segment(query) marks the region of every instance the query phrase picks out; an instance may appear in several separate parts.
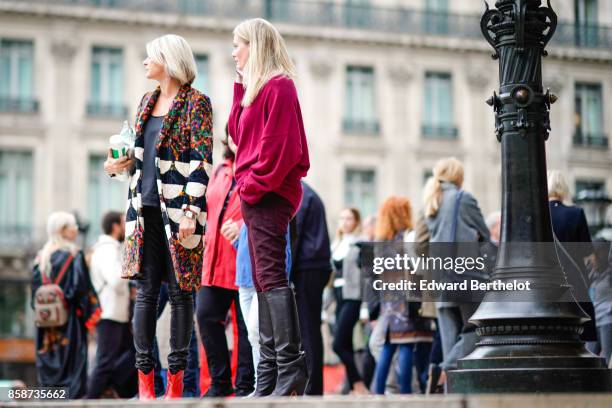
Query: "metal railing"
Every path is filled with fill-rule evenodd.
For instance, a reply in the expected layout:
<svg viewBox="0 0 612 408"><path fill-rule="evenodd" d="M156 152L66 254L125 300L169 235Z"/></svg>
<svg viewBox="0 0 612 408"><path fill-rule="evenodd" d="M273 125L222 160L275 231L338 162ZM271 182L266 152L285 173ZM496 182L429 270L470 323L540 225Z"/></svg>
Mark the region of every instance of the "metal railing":
<svg viewBox="0 0 612 408"><path fill-rule="evenodd" d="M449 126L435 125L427 124L423 124L421 128L421 133L424 138L437 139L457 139L459 132L457 127Z"/></svg>
<svg viewBox="0 0 612 408"><path fill-rule="evenodd" d="M375 120L364 120L348 119L344 119L342 123L343 132L348 133L359 134L376 135L380 133L380 125L379 121Z"/></svg>
<svg viewBox="0 0 612 408"><path fill-rule="evenodd" d="M38 111L39 105L38 101L30 98L15 98L1 97L0 95L0 112L23 113L34 113Z"/></svg>
<svg viewBox="0 0 612 408"><path fill-rule="evenodd" d="M34 244L34 232L32 227L27 225L0 225L0 250L20 248L20 249L29 248Z"/></svg>
<svg viewBox="0 0 612 408"><path fill-rule="evenodd" d="M382 7L363 5L355 5L325 1L283 0L26 0L35 3L42 3L50 5L67 5L128 10L136 12L157 12L242 19L250 17L263 17L275 22L281 22L300 25L358 29L407 34L448 36L481 40L480 25L480 15L447 13L412 9L401 7ZM566 21L560 21L552 43L558 45L569 45L590 48L612 48L612 27L600 25L591 25L577 24Z"/></svg>
<svg viewBox="0 0 612 408"><path fill-rule="evenodd" d="M103 117L118 118L127 117L128 113L128 110L126 106L122 105L106 104L102 104L94 102L88 102L86 110L88 116L94 117L98 117L105 118Z"/></svg>
<svg viewBox="0 0 612 408"><path fill-rule="evenodd" d="M585 134L578 132L573 135L573 146L591 147L596 148L607 149L609 145L609 141L607 135L603 134Z"/></svg>

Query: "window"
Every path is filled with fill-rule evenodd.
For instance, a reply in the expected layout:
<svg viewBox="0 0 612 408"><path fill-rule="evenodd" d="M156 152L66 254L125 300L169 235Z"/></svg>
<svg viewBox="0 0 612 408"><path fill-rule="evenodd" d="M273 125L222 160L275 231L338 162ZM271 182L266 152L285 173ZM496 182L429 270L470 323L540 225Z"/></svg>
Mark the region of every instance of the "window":
<svg viewBox="0 0 612 408"><path fill-rule="evenodd" d="M575 183L575 191L576 195L583 191L588 190L605 192L605 185L603 181L593 180L582 180L578 179Z"/></svg>
<svg viewBox="0 0 612 408"><path fill-rule="evenodd" d="M425 32L431 34L449 34L449 26L448 21L449 17L448 10L448 0L426 0L425 5L425 17L424 21L425 27Z"/></svg>
<svg viewBox="0 0 612 408"><path fill-rule="evenodd" d="M603 180L583 179L577 179L575 183L575 195L573 200L575 204L579 206L584 210L588 225L593 235L600 229L606 225L606 215L610 200L605 191L605 183Z"/></svg>
<svg viewBox="0 0 612 408"><path fill-rule="evenodd" d="M0 247L13 247L26 245L30 243L32 230L33 176L33 161L31 152L15 151L0 151Z"/></svg>
<svg viewBox="0 0 612 408"><path fill-rule="evenodd" d="M363 217L376 213L377 209L376 192L376 179L374 170L346 169L345 176L345 205L355 207L359 210Z"/></svg>
<svg viewBox="0 0 612 408"><path fill-rule="evenodd" d="M195 58L197 69L197 73L196 78L193 84L193 87L201 92L205 93L209 93L209 63L208 56L203 54L196 54Z"/></svg>
<svg viewBox="0 0 612 408"><path fill-rule="evenodd" d="M287 20L291 14L289 9L291 3L286 0L265 0L265 14L269 19L274 20Z"/></svg>
<svg viewBox="0 0 612 408"><path fill-rule="evenodd" d="M576 45L587 46L597 46L599 41L598 40L598 4L597 0L575 0L575 7L576 29L575 33L576 41Z"/></svg>
<svg viewBox="0 0 612 408"><path fill-rule="evenodd" d="M0 339L5 338L34 338L33 313L30 304L30 279L8 279L4 278L1 282L0 287Z"/></svg>
<svg viewBox="0 0 612 408"><path fill-rule="evenodd" d="M369 0L346 0L345 13L345 19L347 26L360 27L367 27L370 23L370 4Z"/></svg>
<svg viewBox="0 0 612 408"><path fill-rule="evenodd" d="M427 72L425 78L425 90L424 121L422 131L423 135L427 137L442 138L456 138L458 134L458 129L454 127L453 108L452 78L450 73Z"/></svg>
<svg viewBox="0 0 612 408"><path fill-rule="evenodd" d="M100 224L103 216L106 212L112 210L123 211L125 202L127 198L127 184L114 180L106 175L103 170L103 164L107 156L99 155L91 155L89 159L88 186L87 199L88 207L87 214L90 225L87 237L87 243L93 243L101 232L101 228Z"/></svg>
<svg viewBox="0 0 612 408"><path fill-rule="evenodd" d="M348 132L365 133L379 133L379 124L376 118L374 71L372 67L362 67L348 66L346 74L346 90L345 115L343 125L344 130Z"/></svg>
<svg viewBox="0 0 612 408"><path fill-rule="evenodd" d="M127 115L127 109L123 103L123 53L121 49L113 48L94 47L92 53L90 102L87 110L88 114L93 116L124 117Z"/></svg>
<svg viewBox="0 0 612 408"><path fill-rule="evenodd" d="M0 111L23 112L35 112L38 108L38 103L33 98L33 64L34 54L32 41L2 39L0 42Z"/></svg>
<svg viewBox="0 0 612 408"><path fill-rule="evenodd" d="M608 146L608 141L607 137L603 132L603 113L602 88L600 84L577 83L575 86L575 132L573 141L575 145L600 147L604 148Z"/></svg>

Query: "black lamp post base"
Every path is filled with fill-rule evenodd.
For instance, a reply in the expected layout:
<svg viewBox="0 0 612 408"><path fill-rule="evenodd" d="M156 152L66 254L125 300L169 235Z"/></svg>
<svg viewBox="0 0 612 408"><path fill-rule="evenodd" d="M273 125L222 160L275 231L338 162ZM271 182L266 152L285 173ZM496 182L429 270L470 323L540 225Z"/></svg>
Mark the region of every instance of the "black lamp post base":
<svg viewBox="0 0 612 408"><path fill-rule="evenodd" d="M575 326L565 325L560 321L548 332L544 330L548 327L543 324L538 325L524 320L523 324L508 325L504 334L482 335L489 330L478 327L480 341L473 352L457 362L458 370L449 371L449 391L453 393L512 393L603 392L612 392L612 370L606 368L605 360L589 352L578 337ZM577 306L577 304L566 303L560 305ZM480 306L492 306L492 302ZM529 333L529 327L535 328Z"/></svg>
<svg viewBox="0 0 612 408"><path fill-rule="evenodd" d="M606 368L507 368L505 369L460 369L449 372L449 392L454 393L560 393L591 392L595 393L612 392L612 371ZM508 365L513 365L509 360Z"/></svg>

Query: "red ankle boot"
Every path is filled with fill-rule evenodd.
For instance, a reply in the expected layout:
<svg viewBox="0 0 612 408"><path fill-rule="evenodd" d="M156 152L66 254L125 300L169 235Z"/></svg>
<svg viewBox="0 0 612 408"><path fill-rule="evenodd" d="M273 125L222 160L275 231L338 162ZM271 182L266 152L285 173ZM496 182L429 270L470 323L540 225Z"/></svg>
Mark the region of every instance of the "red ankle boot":
<svg viewBox="0 0 612 408"><path fill-rule="evenodd" d="M143 373L142 371L138 370L138 380L139 396L139 400L152 400L156 398L154 387L154 370L152 370L147 374Z"/></svg>
<svg viewBox="0 0 612 408"><path fill-rule="evenodd" d="M178 371L176 374L172 374L169 369L167 372L167 385L166 394L164 399L175 399L182 398L183 390L183 379L184 371L182 370Z"/></svg>

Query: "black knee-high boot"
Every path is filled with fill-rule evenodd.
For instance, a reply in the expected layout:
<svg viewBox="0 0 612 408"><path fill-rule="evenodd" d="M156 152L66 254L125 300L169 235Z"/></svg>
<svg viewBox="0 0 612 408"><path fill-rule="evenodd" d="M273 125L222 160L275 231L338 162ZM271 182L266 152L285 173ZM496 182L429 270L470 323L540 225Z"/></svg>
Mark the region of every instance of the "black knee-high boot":
<svg viewBox="0 0 612 408"><path fill-rule="evenodd" d="M274 335L274 347L276 354L276 363L278 367L278 376L275 388L272 395L278 396L303 395L308 379L305 354L301 347L301 340L295 296L291 287L273 289L264 293L269 309Z"/></svg>
<svg viewBox="0 0 612 408"><path fill-rule="evenodd" d="M257 292L258 306L259 330L260 358L257 368L256 366L257 374L256 389L252 396L268 396L273 392L276 385L277 377L277 372L276 355L274 343L274 333L268 304L263 292Z"/></svg>

